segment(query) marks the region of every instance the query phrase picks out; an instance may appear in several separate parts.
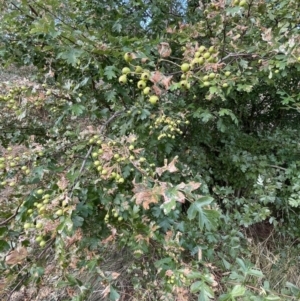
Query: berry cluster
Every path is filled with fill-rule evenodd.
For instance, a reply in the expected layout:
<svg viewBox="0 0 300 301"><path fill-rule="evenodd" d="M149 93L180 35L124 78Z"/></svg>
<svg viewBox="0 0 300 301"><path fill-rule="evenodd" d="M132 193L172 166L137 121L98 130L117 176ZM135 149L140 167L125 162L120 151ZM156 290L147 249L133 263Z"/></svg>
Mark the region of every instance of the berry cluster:
<svg viewBox="0 0 300 301"><path fill-rule="evenodd" d="M151 87L146 85L148 84L151 77L151 72L150 74L149 70L144 69L140 66L131 66L135 69L134 70L133 72L129 67L124 67L122 70L122 74L119 78L119 83L123 85L127 83L128 81L128 77L129 75L136 76L138 77L137 88L142 91L143 95L147 95L148 97L148 101L153 105L154 105L159 101L159 97L156 95L151 94ZM124 58L126 62L131 62L134 57L134 53L129 52L125 53ZM129 81L132 82L132 80Z"/></svg>

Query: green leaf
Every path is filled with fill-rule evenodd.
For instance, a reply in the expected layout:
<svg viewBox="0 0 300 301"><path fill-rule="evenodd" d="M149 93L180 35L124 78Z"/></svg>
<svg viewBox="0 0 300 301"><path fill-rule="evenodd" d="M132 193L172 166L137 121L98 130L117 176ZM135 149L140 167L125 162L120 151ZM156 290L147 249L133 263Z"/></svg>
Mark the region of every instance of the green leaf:
<svg viewBox="0 0 300 301"><path fill-rule="evenodd" d="M76 278L72 275L70 274L68 274L64 276L67 278L67 279L70 286L81 285L82 285L82 282Z"/></svg>
<svg viewBox="0 0 300 301"><path fill-rule="evenodd" d="M122 29L122 25L118 22L116 22L114 23L112 28L114 32L116 32L120 33Z"/></svg>
<svg viewBox="0 0 300 301"><path fill-rule="evenodd" d="M189 279L194 279L201 278L203 275L203 273L199 272L191 271L186 277Z"/></svg>
<svg viewBox="0 0 300 301"><path fill-rule="evenodd" d="M109 102L114 101L116 98L117 93L116 91L112 89L113 90L110 90L106 92L105 92L104 96L105 94L105 99Z"/></svg>
<svg viewBox="0 0 300 301"><path fill-rule="evenodd" d="M108 80L112 80L110 79L117 77L116 73L117 71L116 67L114 66L107 66L106 68L105 66L104 73L104 74Z"/></svg>
<svg viewBox="0 0 300 301"><path fill-rule="evenodd" d="M81 217L77 215L73 216L72 215L72 220L74 227L74 228L78 228L82 226L84 221L85 220Z"/></svg>
<svg viewBox="0 0 300 301"><path fill-rule="evenodd" d="M240 297L244 295L246 291L246 288L241 285L235 285L230 294L231 294L232 297Z"/></svg>
<svg viewBox="0 0 300 301"><path fill-rule="evenodd" d="M57 58L61 58L65 60L66 60L66 62L74 67L77 63L80 57L83 53L83 50L74 48L72 47L65 51L58 54Z"/></svg>
<svg viewBox="0 0 300 301"><path fill-rule="evenodd" d="M275 296L269 296L265 297L265 300L270 301L282 300L281 299L281 297Z"/></svg>
<svg viewBox="0 0 300 301"><path fill-rule="evenodd" d="M213 229L218 225L219 213L219 212L213 209L205 209L206 207L210 205L213 200L213 198L209 196L205 196L201 198L192 203L190 207L189 208L187 213L190 220L195 219L198 215L198 221L199 227L202 231L205 227L208 231Z"/></svg>
<svg viewBox="0 0 300 301"><path fill-rule="evenodd" d="M191 293L195 293L199 291L200 291L200 290L202 286L202 281L197 281L193 283L190 288Z"/></svg>
<svg viewBox="0 0 300 301"><path fill-rule="evenodd" d="M110 290L109 299L113 301L115 301L119 300L120 296L120 294L114 289L112 285L110 285Z"/></svg>
<svg viewBox="0 0 300 301"><path fill-rule="evenodd" d="M4 240L0 240L0 252L4 252L3 253L9 250L10 249L10 245Z"/></svg>
<svg viewBox="0 0 300 301"><path fill-rule="evenodd" d="M8 230L8 228L6 227L0 227L0 237L4 235Z"/></svg>
<svg viewBox="0 0 300 301"><path fill-rule="evenodd" d="M259 270L254 269L250 269L248 272L248 275L254 276L259 278L263 278L264 277L263 273Z"/></svg>
<svg viewBox="0 0 300 301"><path fill-rule="evenodd" d="M155 262L154 264L156 268L161 268L168 269L170 264L174 261L169 257L167 257L162 259L161 259Z"/></svg>
<svg viewBox="0 0 300 301"><path fill-rule="evenodd" d="M77 104L73 104L70 108L73 114L77 116L81 115L85 110L85 107L83 105Z"/></svg>

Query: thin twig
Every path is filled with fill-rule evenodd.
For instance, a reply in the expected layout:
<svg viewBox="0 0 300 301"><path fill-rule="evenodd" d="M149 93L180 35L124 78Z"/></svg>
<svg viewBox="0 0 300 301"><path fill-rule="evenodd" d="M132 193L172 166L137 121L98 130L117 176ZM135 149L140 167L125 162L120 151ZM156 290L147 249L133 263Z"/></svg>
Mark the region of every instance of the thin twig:
<svg viewBox="0 0 300 301"><path fill-rule="evenodd" d="M12 290L9 295L7 299L7 301L9 301L14 292L17 290L20 285L28 276L27 274L25 275L24 275L14 288Z"/></svg>
<svg viewBox="0 0 300 301"><path fill-rule="evenodd" d="M53 238L52 238L48 245L47 245L39 255L37 258L37 260L41 259L41 258L44 254L44 252L45 254L47 250L52 246L55 241L55 237Z"/></svg>
<svg viewBox="0 0 300 301"><path fill-rule="evenodd" d="M278 169L280 169L285 171L288 169L275 165L268 165L266 166L272 167Z"/></svg>
<svg viewBox="0 0 300 301"><path fill-rule="evenodd" d="M2 222L1 221L0 226L2 226L6 224L18 214L19 209L21 205L21 203L17 208L15 213L11 216Z"/></svg>
<svg viewBox="0 0 300 301"><path fill-rule="evenodd" d="M81 175L83 171L86 164L87 160L91 153L93 148L91 145L83 161L79 171L79 174L73 185L71 189L70 198L72 198L74 191L74 189L78 183ZM99 131L100 136L104 131L108 124L122 113L124 111L118 111L110 117L101 127Z"/></svg>
<svg viewBox="0 0 300 301"><path fill-rule="evenodd" d="M254 54L242 53L231 53L229 54L218 61L218 63L220 63L231 57L235 57L246 56L251 56Z"/></svg>

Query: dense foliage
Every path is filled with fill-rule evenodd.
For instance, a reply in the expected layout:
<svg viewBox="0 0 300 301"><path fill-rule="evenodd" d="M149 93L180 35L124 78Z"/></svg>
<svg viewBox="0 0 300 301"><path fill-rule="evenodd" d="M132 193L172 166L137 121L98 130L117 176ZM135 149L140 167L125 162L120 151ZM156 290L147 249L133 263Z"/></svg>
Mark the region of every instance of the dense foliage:
<svg viewBox="0 0 300 301"><path fill-rule="evenodd" d="M95 294L94 282L101 283L101 297L116 300L125 295L125 300L299 300L300 290L292 283L284 283L278 291L251 261L251 253L248 249L245 229L255 224L269 224L278 232L293 239L299 237L300 175L299 169L300 49L300 2L295 0L152 1L8 0L0 2L1 16L0 58L3 68L13 66L30 68L27 81L2 83L0 101L0 153L1 201L0 218L0 262L2 298L8 298L23 285L35 283L39 289L50 275L57 274L56 289L66 288L70 300L91 300ZM106 266L111 252L121 266ZM125 289L120 279L127 280Z"/></svg>

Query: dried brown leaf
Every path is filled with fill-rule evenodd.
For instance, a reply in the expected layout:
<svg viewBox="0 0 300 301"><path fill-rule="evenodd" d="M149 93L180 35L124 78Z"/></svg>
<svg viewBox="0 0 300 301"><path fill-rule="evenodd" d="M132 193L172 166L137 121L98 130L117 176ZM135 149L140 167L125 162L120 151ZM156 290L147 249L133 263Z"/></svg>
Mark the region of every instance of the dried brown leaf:
<svg viewBox="0 0 300 301"><path fill-rule="evenodd" d="M184 183L183 182L176 186L178 189L183 190L187 187L190 192L195 190L199 188L201 185L201 183L192 181L188 183L186 183L188 184Z"/></svg>
<svg viewBox="0 0 300 301"><path fill-rule="evenodd" d="M68 186L69 181L66 179L65 175L62 175L60 179L57 183L57 184L60 190L61 189L63 192Z"/></svg>
<svg viewBox="0 0 300 301"><path fill-rule="evenodd" d="M111 231L112 234L105 239L101 242L105 244L112 241L115 239L116 235L117 232L115 228L112 228Z"/></svg>
<svg viewBox="0 0 300 301"><path fill-rule="evenodd" d="M157 96L160 96L162 93L162 89L157 86L158 85L153 85L152 88L154 92Z"/></svg>
<svg viewBox="0 0 300 301"><path fill-rule="evenodd" d="M169 171L171 173L177 172L178 170L175 165L175 164L178 160L178 159L177 155L168 165L166 161L165 160L165 165L164 167L156 168L156 172L160 177L165 171Z"/></svg>
<svg viewBox="0 0 300 301"><path fill-rule="evenodd" d="M103 153L101 157L103 159L107 161L110 161L112 159L114 154L113 153L112 147L107 144L102 144Z"/></svg>
<svg viewBox="0 0 300 301"><path fill-rule="evenodd" d="M135 183L135 181L133 181L134 186L133 191L137 206L138 205L142 204L143 208L147 210L148 208L149 210L149 205L152 203L156 203L158 202L160 197L163 193L162 187L158 186L151 188L145 186L144 184L140 183Z"/></svg>
<svg viewBox="0 0 300 301"><path fill-rule="evenodd" d="M171 84L171 79L172 81L173 76L165 76L163 80L162 79L162 84L163 84L166 90L168 90Z"/></svg>
<svg viewBox="0 0 300 301"><path fill-rule="evenodd" d="M158 52L161 57L165 58L170 56L171 54L171 49L169 43L165 42L161 42L158 46Z"/></svg>
<svg viewBox="0 0 300 301"><path fill-rule="evenodd" d="M188 295L189 297L189 290L187 288L183 287L175 287L175 290L174 291L176 295L176 297L175 301L187 301L189 300Z"/></svg>
<svg viewBox="0 0 300 301"><path fill-rule="evenodd" d="M165 275L168 277L170 277L175 273L171 270L167 270L165 273Z"/></svg>
<svg viewBox="0 0 300 301"><path fill-rule="evenodd" d="M18 247L18 248L12 251L7 255L6 260L6 264L11 265L20 264L26 258L28 253L27 254L27 249L24 247Z"/></svg>
<svg viewBox="0 0 300 301"><path fill-rule="evenodd" d="M171 33L171 34L176 32L176 27L172 28L170 27L169 26L166 30L167 33Z"/></svg>
<svg viewBox="0 0 300 301"><path fill-rule="evenodd" d="M272 28L262 28L262 33L261 35L263 40L269 43L270 44L271 44L272 38Z"/></svg>
<svg viewBox="0 0 300 301"><path fill-rule="evenodd" d="M110 292L110 285L106 286L105 288L102 292L103 297L106 298Z"/></svg>
<svg viewBox="0 0 300 301"><path fill-rule="evenodd" d="M165 203L169 202L175 198L177 202L184 203L185 201L185 196L182 192L178 191L177 190L176 195L172 195L172 197L169 197L166 193L165 191L163 194L163 198L164 196Z"/></svg>
<svg viewBox="0 0 300 301"><path fill-rule="evenodd" d="M117 279L119 277L120 273L114 272L112 272L111 275L113 280Z"/></svg>

